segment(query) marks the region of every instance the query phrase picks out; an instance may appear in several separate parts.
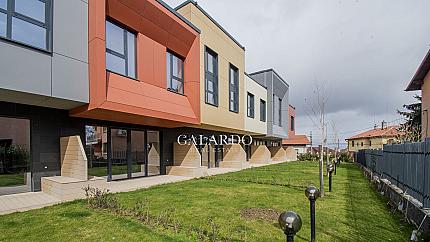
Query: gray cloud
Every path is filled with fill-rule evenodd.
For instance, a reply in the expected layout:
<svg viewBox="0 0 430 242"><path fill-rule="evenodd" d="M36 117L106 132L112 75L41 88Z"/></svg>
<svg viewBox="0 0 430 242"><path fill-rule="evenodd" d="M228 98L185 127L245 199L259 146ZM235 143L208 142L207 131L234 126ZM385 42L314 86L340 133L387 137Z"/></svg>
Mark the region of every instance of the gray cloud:
<svg viewBox="0 0 430 242"><path fill-rule="evenodd" d="M405 103L414 102L413 93L407 93L403 91L430 46L430 16L428 12L430 1L422 0L405 1L401 0L277 0L256 1L244 0L206 0L198 2L246 48L246 71L251 72L272 67L290 83L291 102L297 109L297 131L301 133L318 132L307 116L306 111L308 107L303 100L311 96L315 81L324 82L330 95L328 106L328 118L335 122L341 139L353 135L354 131L373 126L374 122L379 123L383 120L394 120L399 118L395 111ZM182 1L168 0L169 5L175 6Z"/></svg>

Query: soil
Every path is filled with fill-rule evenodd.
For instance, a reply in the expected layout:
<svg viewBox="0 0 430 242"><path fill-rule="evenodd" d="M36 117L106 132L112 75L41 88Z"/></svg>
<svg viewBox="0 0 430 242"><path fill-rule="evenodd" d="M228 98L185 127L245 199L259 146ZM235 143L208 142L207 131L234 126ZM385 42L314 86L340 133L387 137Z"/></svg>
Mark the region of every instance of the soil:
<svg viewBox="0 0 430 242"><path fill-rule="evenodd" d="M278 220L280 214L281 213L272 209L264 208L243 208L240 213L243 218L256 220L257 219L273 222Z"/></svg>

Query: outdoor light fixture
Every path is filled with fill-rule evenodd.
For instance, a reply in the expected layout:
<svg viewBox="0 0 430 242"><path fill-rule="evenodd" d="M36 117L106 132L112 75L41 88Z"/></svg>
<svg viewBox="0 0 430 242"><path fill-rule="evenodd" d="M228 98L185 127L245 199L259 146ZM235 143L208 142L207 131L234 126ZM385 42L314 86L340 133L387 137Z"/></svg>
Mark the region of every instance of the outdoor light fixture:
<svg viewBox="0 0 430 242"><path fill-rule="evenodd" d="M305 194L308 199L309 199L310 203L310 207L311 225L311 242L315 242L316 241L315 237L315 202L320 195L320 190L313 186L309 186L305 191Z"/></svg>
<svg viewBox="0 0 430 242"><path fill-rule="evenodd" d="M286 236L286 241L289 242L294 242L294 237L299 230L301 229L302 223L301 218L297 213L292 211L287 211L289 212L284 212L280 214L278 221L281 228Z"/></svg>

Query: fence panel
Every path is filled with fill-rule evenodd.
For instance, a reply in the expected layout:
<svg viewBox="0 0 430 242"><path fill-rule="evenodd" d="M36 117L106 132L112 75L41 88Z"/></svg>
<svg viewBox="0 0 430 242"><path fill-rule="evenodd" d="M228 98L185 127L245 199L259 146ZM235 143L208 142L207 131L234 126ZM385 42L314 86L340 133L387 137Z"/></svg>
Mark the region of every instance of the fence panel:
<svg viewBox="0 0 430 242"><path fill-rule="evenodd" d="M356 153L356 161L369 169L373 172L379 174L380 177L387 179L391 182L396 185L404 191L421 201L426 208L430 207L430 139L428 139L424 142L411 143L386 145L385 144L383 150L362 150Z"/></svg>

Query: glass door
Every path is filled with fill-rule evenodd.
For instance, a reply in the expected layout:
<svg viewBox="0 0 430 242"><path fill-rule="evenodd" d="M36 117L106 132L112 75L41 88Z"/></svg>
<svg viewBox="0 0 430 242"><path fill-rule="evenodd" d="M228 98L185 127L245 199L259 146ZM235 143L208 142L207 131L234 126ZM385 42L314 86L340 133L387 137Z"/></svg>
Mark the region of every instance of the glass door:
<svg viewBox="0 0 430 242"><path fill-rule="evenodd" d="M147 167L147 174L148 176L159 175L161 171L160 166L160 143L159 132L157 131L147 131L147 145L146 143L147 151L147 156L148 160Z"/></svg>
<svg viewBox="0 0 430 242"><path fill-rule="evenodd" d="M10 118L0 117L0 195L27 192L31 190L31 173L29 168L30 166L30 120L24 119Z"/></svg>
<svg viewBox="0 0 430 242"><path fill-rule="evenodd" d="M131 133L131 159L132 173L132 177L139 177L146 176L146 159L145 142L146 136L144 131L138 131L132 130Z"/></svg>
<svg viewBox="0 0 430 242"><path fill-rule="evenodd" d="M110 133L111 133L110 137L111 145L111 172L112 180L124 179L129 178L129 174L130 172L128 162L131 158L128 151L128 147L130 132L125 129L112 128Z"/></svg>

